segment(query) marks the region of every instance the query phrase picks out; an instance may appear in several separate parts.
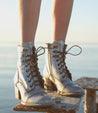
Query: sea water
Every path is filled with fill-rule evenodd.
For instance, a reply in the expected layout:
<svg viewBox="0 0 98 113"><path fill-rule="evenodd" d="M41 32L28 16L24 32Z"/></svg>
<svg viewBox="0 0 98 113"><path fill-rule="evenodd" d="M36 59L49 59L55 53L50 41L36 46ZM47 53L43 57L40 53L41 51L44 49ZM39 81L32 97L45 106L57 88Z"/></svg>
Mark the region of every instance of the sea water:
<svg viewBox="0 0 98 113"><path fill-rule="evenodd" d="M15 99L14 92L14 88L13 79L17 66L16 68L17 62L17 43L13 42L7 43L9 42L1 43L0 41L0 113L14 113L13 108L19 101ZM76 44L82 47L82 52L81 54L77 56L73 56L68 54L66 56L66 64L68 68L72 74L73 80L74 80L81 77L97 77L98 79L98 44L96 43L68 43L68 45L67 49L71 47L72 45ZM39 57L38 66L39 64L40 71L43 76L43 68L45 62L44 58L45 56L43 53L43 55ZM45 43L43 42L37 42L36 44L36 48L40 46L44 46L45 48ZM75 53L79 52L79 48L74 48L69 52ZM83 113L83 103L81 103L80 108L80 110L76 113ZM21 113L20 111L19 113Z"/></svg>

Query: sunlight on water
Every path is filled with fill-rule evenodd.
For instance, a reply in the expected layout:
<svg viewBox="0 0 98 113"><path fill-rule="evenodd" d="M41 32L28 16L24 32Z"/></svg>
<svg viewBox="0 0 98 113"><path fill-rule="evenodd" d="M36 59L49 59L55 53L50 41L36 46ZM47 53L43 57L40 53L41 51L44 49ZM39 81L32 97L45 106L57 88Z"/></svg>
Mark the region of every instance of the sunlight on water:
<svg viewBox="0 0 98 113"><path fill-rule="evenodd" d="M0 44L0 102L0 113L7 111L5 112L7 113L11 113L15 111L12 111L13 106L14 106L19 102L15 99L14 94L14 89L13 78L16 70L17 60L17 43L13 42L13 43ZM68 68L71 72L73 76L73 80L78 78L81 77L85 76L92 77L98 77L98 45L94 43L91 44L87 43L81 44L83 43L78 43L78 45L80 45L82 47L83 51L81 55L74 57L76 56L67 55L66 61ZM39 67L42 75L43 69L44 63L45 63L44 59L44 55L39 57ZM36 43L36 47L38 47L40 45L45 46L45 43ZM69 45L68 43L68 48L72 46L73 44L74 43L70 43ZM79 113L82 113L82 105L81 105Z"/></svg>

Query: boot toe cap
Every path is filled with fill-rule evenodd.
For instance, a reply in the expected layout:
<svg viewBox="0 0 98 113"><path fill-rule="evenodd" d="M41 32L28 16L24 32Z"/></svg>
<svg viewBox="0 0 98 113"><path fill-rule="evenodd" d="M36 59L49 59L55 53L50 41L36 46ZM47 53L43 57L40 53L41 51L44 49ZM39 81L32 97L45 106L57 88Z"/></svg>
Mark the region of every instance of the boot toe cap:
<svg viewBox="0 0 98 113"><path fill-rule="evenodd" d="M81 87L74 85L76 86L72 86L66 87L63 91L63 95L67 95L78 96L83 96L84 95L84 91Z"/></svg>
<svg viewBox="0 0 98 113"><path fill-rule="evenodd" d="M54 103L55 102L51 99L52 98L47 95L42 95L44 96L40 95L34 95L30 97L29 97L25 103L23 104L30 106L42 106L43 107L48 106L52 106Z"/></svg>

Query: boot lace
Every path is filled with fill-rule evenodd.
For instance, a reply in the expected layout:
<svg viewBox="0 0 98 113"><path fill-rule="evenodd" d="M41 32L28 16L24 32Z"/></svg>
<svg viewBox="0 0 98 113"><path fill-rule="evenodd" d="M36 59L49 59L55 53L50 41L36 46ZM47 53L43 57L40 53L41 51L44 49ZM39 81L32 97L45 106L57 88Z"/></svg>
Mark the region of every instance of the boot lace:
<svg viewBox="0 0 98 113"><path fill-rule="evenodd" d="M70 54L70 55L76 56L78 55L81 54L82 51L82 48L79 46L78 45L75 45L71 47L66 51L66 45L64 45L64 49L63 49L63 52L60 52L60 51L56 50L53 51L54 53L57 53L57 54L53 55L53 57L55 57L57 62L60 62L58 63L59 68L58 68L61 75L62 73L64 73L64 75L62 75L62 77L63 79L68 77L69 79L72 80L72 77L70 72L69 69L67 68L65 60L66 59L66 54ZM68 52L71 50L72 48L77 47L80 49L80 52L76 54L73 54L73 53ZM54 48L57 48L57 46L54 46ZM67 73L67 77L65 73ZM64 73L64 72L66 72Z"/></svg>
<svg viewBox="0 0 98 113"><path fill-rule="evenodd" d="M30 68L26 69L26 72L30 72L27 76L27 78L29 78L28 82L30 83L32 79L34 80L33 83L30 84L30 86L33 90L36 86L42 86L40 87L44 88L44 81L39 71L38 64L38 56L39 56L45 53L45 49L44 48L40 46L39 48L35 49L35 47L32 48L32 54L28 55L26 55L22 56L28 58L26 59L25 59L22 61L26 63L25 67L26 67L30 66L28 67ZM38 54L39 51L43 50L44 50L42 53ZM37 78L35 81L34 78ZM25 49L24 51L26 51ZM31 74L31 78L30 76Z"/></svg>

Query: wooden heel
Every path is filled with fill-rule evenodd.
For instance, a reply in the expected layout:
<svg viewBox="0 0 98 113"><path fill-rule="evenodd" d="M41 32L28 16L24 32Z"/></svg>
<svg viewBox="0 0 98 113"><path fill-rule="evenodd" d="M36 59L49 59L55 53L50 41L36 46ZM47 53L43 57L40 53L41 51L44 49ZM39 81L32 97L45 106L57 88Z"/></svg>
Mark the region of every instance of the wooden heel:
<svg viewBox="0 0 98 113"><path fill-rule="evenodd" d="M44 87L45 90L48 90L57 91L57 89L55 85L49 78L45 78Z"/></svg>
<svg viewBox="0 0 98 113"><path fill-rule="evenodd" d="M16 99L20 100L21 98L20 92L18 88L15 86L15 95Z"/></svg>

